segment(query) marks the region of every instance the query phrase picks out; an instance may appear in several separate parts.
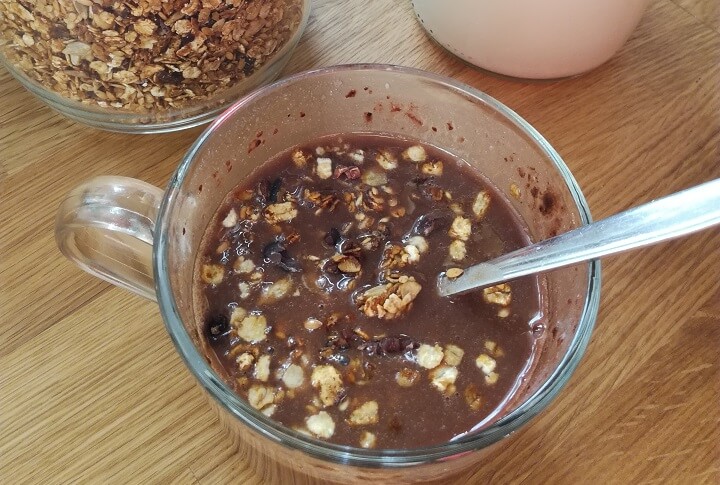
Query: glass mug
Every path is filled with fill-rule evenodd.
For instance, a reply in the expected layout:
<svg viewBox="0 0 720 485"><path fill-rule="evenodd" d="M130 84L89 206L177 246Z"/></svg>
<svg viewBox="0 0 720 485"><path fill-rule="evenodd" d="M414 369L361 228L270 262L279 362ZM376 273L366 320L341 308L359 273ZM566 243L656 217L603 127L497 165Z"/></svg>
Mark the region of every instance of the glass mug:
<svg viewBox="0 0 720 485"><path fill-rule="evenodd" d="M196 141L177 168L165 191L135 179L105 176L88 181L71 192L62 203L57 217L56 238L61 252L90 273L158 302L166 328L185 364L199 382L240 450L260 455L275 468L345 482L376 480L406 482L445 478L476 464L490 446L519 428L549 404L570 377L586 348L597 316L600 284L600 264L596 260L547 273L547 337L535 370L524 380L508 411L482 429L451 442L424 448L396 450L372 450L336 445L317 440L280 425L249 406L211 368L194 314L192 289L195 258L204 230L226 194L261 164L286 148L329 134L360 132L381 132L413 137L443 148L470 163L504 193L520 191L520 197L507 197L527 226L532 241L541 240L591 222L587 203L566 165L543 137L517 114L485 94L447 78L409 68L380 65L344 65L300 73L253 92L230 107ZM555 211L542 206L551 192Z"/></svg>

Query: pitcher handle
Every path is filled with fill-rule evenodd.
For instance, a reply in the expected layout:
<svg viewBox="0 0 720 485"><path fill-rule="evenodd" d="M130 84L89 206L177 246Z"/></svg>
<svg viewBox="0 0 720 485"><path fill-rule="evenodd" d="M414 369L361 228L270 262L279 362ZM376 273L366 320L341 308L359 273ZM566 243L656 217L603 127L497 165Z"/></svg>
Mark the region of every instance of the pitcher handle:
<svg viewBox="0 0 720 485"><path fill-rule="evenodd" d="M152 262L152 251L155 222L164 193L161 189L136 179L117 176L101 176L84 182L69 193L60 205L56 221L55 234L57 244L62 254L90 274L156 302Z"/></svg>

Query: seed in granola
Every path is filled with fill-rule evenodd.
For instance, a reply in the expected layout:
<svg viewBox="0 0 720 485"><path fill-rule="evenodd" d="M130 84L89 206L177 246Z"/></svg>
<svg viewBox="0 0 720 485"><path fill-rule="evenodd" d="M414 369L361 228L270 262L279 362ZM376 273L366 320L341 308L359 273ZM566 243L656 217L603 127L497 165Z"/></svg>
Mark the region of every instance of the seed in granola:
<svg viewBox="0 0 720 485"><path fill-rule="evenodd" d="M451 279L455 279L462 275L464 272L464 270L460 268L452 267L454 268L449 268L446 272L446 274L447 278Z"/></svg>
<svg viewBox="0 0 720 485"><path fill-rule="evenodd" d="M310 331L316 330L322 327L323 325L322 321L319 320L311 317L306 320L303 327Z"/></svg>
<svg viewBox="0 0 720 485"><path fill-rule="evenodd" d="M341 272L353 274L361 272L361 265L357 258L350 256L343 256L337 263L337 267Z"/></svg>

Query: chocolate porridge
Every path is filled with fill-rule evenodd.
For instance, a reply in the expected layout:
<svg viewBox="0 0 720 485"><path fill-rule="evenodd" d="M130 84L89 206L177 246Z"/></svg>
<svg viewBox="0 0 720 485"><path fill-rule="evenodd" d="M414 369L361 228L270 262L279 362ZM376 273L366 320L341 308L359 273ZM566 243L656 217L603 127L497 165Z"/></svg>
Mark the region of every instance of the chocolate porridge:
<svg viewBox="0 0 720 485"><path fill-rule="evenodd" d="M353 134L320 138L275 156L229 193L207 229L197 261L194 294L197 316L213 366L252 407L290 428L333 443L368 448L411 448L447 442L491 421L510 400L537 353L542 339L543 289L537 277L526 277L455 298L441 298L436 291L437 275L459 276L465 267L529 244L527 232L503 196L464 162L437 148L409 139L376 134Z"/></svg>

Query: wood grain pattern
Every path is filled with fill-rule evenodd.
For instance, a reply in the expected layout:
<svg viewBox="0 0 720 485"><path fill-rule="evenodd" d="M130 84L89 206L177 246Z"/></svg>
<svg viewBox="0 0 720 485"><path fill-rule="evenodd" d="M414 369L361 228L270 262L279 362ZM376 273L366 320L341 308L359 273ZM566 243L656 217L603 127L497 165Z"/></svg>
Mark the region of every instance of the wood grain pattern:
<svg viewBox="0 0 720 485"><path fill-rule="evenodd" d="M201 128L177 134L139 137L101 132L71 122L49 110L0 69L0 355L0 483L167 483L190 484L245 483L311 483L299 477L291 477L261 459L237 454L166 336L156 305L112 287L80 272L58 254L53 237L55 211L65 193L84 179L101 173L134 176L162 187ZM585 358L568 385L549 408L457 483L719 483L720 469L720 232L716 230L604 261L601 315ZM408 65L455 77L503 101L537 127L561 153L577 177L597 218L720 175L720 20L717 0L656 0L626 46L611 61L584 76L553 82L524 82L496 77L469 67L424 37L406 0L339 2L316 0L309 27L285 73L338 63L381 62Z"/></svg>

